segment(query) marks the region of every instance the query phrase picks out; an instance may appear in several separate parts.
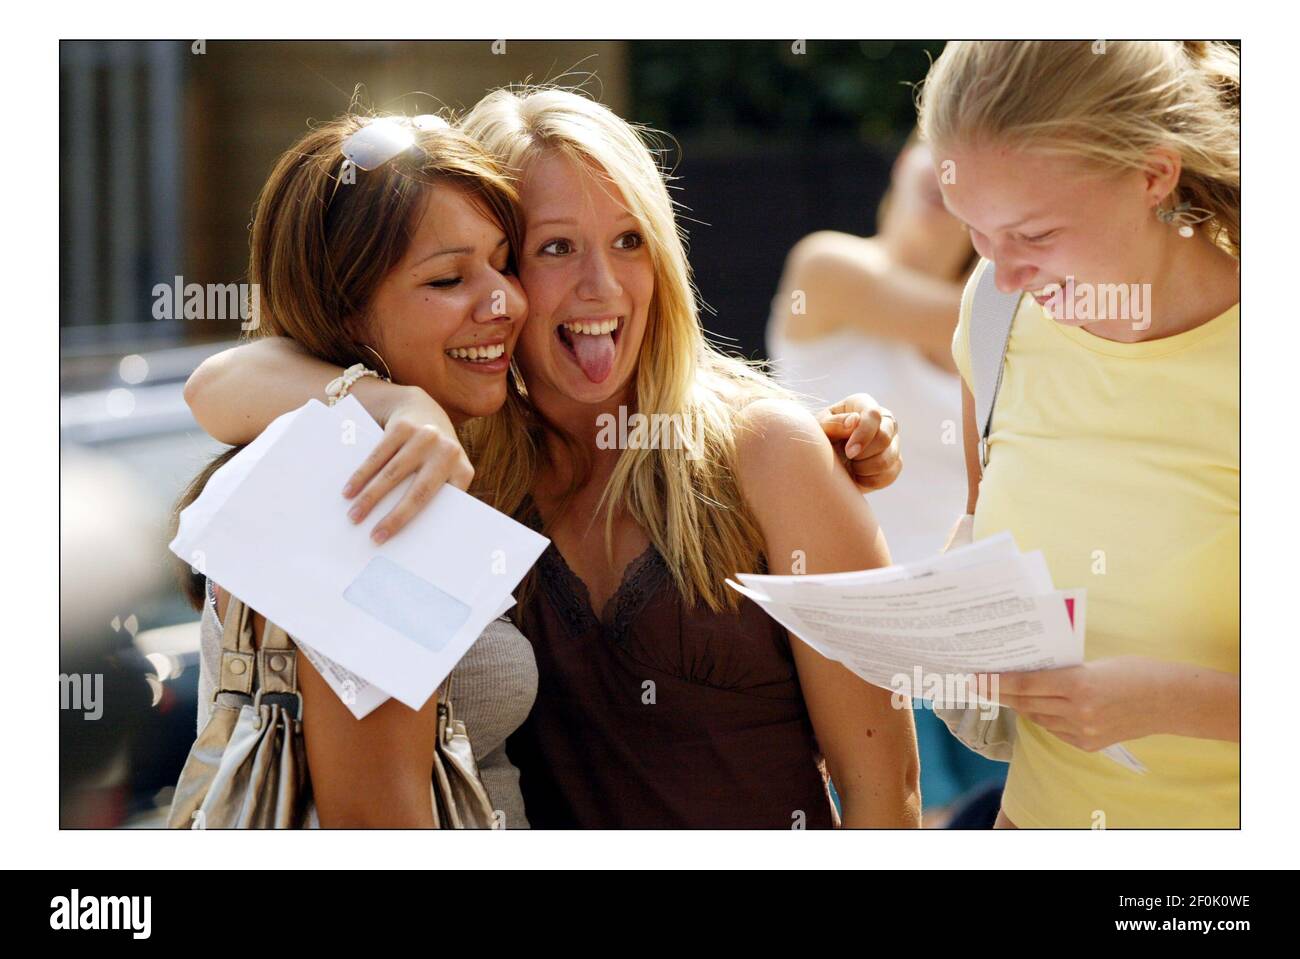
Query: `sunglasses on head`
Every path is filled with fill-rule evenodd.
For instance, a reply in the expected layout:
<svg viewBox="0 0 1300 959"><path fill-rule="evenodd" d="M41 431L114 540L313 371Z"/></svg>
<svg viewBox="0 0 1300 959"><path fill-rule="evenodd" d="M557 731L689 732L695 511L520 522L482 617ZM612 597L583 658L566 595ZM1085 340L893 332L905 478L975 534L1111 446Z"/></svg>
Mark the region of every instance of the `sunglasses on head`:
<svg viewBox="0 0 1300 959"><path fill-rule="evenodd" d="M449 123L440 117L427 114L413 117L379 117L373 119L343 142L341 150L348 163L363 171L372 171L416 146L416 132L451 128Z"/></svg>

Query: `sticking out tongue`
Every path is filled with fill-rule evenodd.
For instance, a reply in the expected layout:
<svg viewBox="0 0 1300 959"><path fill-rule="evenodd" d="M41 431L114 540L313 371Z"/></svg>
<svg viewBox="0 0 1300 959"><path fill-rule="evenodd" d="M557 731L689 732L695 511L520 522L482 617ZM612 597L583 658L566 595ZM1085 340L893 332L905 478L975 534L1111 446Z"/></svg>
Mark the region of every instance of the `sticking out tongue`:
<svg viewBox="0 0 1300 959"><path fill-rule="evenodd" d="M570 333L570 338L577 361L587 378L593 383L602 383L611 372L615 354L615 347L612 334L608 333L595 335L579 333Z"/></svg>

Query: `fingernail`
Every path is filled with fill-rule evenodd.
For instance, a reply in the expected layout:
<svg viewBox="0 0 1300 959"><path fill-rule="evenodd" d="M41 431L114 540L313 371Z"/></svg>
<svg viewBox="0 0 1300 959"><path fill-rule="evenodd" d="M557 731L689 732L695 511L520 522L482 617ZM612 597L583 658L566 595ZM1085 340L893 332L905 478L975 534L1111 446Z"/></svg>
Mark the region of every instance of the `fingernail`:
<svg viewBox="0 0 1300 959"><path fill-rule="evenodd" d="M351 509L348 514L349 517L354 523L360 519L362 511L362 507L359 503Z"/></svg>
<svg viewBox="0 0 1300 959"><path fill-rule="evenodd" d="M342 491L342 495L346 498L351 496L354 488L354 485L352 481L349 481L345 486Z"/></svg>
<svg viewBox="0 0 1300 959"><path fill-rule="evenodd" d="M845 426L851 429L857 426L860 421L860 413L854 412L847 415L844 422Z"/></svg>
<svg viewBox="0 0 1300 959"><path fill-rule="evenodd" d="M372 539L376 544L380 544L386 540L388 536L387 530L377 529L372 532Z"/></svg>
<svg viewBox="0 0 1300 959"><path fill-rule="evenodd" d="M846 446L846 456L851 459L860 451L860 445L853 443Z"/></svg>

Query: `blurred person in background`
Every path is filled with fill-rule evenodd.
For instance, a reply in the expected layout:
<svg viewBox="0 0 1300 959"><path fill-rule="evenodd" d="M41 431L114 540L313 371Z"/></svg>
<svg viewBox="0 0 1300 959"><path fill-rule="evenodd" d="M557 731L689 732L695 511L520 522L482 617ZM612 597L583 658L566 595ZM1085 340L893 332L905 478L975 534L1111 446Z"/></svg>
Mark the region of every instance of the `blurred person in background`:
<svg viewBox="0 0 1300 959"><path fill-rule="evenodd" d="M945 210L930 151L914 132L894 162L889 186L877 212L878 233L868 237L823 230L803 238L789 253L773 305L766 339L774 373L786 386L823 402L868 384L907 428L906 475L893 485L871 494L872 506L888 536L893 562L918 561L942 549L953 521L952 506L966 489L961 442L960 382L951 354L951 342L964 283L978 260L965 227ZM917 725L926 826L944 825L955 801L990 784L995 788L1005 779L1006 767L967 750L930 711L917 701Z"/></svg>
<svg viewBox="0 0 1300 959"><path fill-rule="evenodd" d="M930 557L942 548L952 524L951 495L964 489L965 480L960 440L960 383L951 355L951 342L963 286L977 260L966 230L944 207L929 149L913 135L893 164L890 185L879 206L877 235L867 237L822 230L801 239L789 253L774 301L766 339L775 374L786 386L825 402L851 392L852 384L870 384L875 395L888 397L890 411L907 425L907 479L872 494L872 504L888 530L891 555L897 563Z"/></svg>

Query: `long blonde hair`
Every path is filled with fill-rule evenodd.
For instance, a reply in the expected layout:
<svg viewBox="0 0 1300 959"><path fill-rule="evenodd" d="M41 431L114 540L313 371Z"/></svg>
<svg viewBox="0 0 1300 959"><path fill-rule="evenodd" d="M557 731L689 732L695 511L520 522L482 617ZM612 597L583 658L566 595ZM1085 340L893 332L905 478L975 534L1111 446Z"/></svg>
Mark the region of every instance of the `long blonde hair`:
<svg viewBox="0 0 1300 959"><path fill-rule="evenodd" d="M1240 258L1240 57L1236 48L1225 42L1195 41L961 41L948 43L922 83L918 99L919 126L926 141L946 147L987 143L1045 152L1064 153L1118 169L1140 169L1143 152L1159 145L1173 147L1182 159L1182 172L1170 203L1188 202L1213 214L1205 225L1211 237L1234 256Z"/></svg>
<svg viewBox="0 0 1300 959"><path fill-rule="evenodd" d="M792 396L747 362L721 354L707 342L700 326L695 289L664 172L652 155L659 145L652 131L627 123L604 106L574 91L550 86L517 86L496 90L481 100L459 125L519 175L540 154L551 151L594 166L616 186L643 231L656 278L646 332L635 370L636 412L674 414L694 429L693 444L667 444L669 448L623 450L596 512L604 512L607 554L612 558L612 530L617 510L622 509L641 527L664 558L686 603L701 601L714 611L737 608L738 598L723 582L726 575L760 568L764 538L744 504L734 473L738 411L757 398ZM578 466L569 496L589 477L590 451L553 428L527 401L526 383L515 369L502 413L470 423L464 438L476 471L473 492L500 510L515 515L523 507L546 456L545 432L557 433Z"/></svg>

